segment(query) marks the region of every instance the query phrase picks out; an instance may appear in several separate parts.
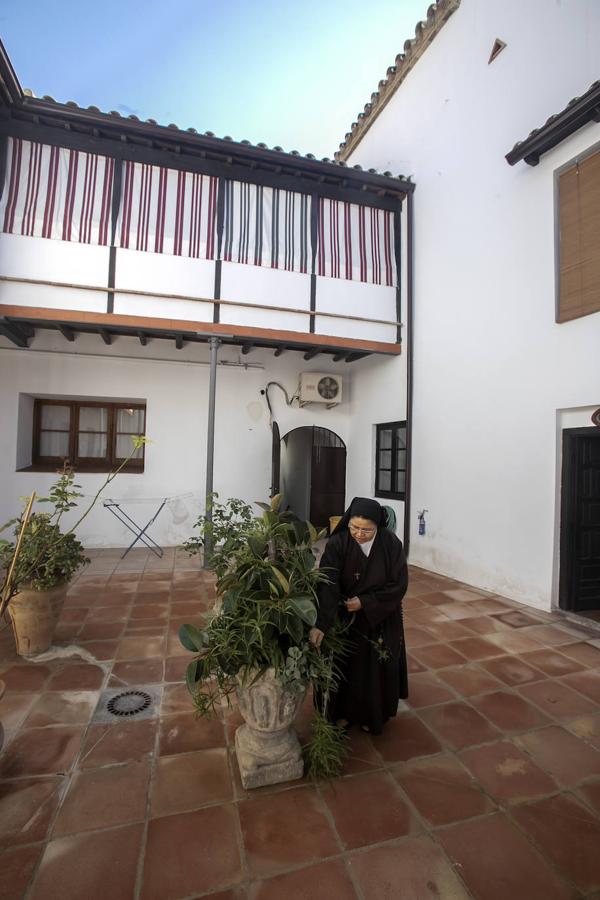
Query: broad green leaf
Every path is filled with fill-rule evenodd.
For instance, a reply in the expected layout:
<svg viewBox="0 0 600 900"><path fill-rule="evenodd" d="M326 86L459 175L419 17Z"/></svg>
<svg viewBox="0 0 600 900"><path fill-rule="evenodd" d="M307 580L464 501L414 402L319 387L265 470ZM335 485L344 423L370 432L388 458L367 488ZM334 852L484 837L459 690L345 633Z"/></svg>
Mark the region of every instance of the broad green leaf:
<svg viewBox="0 0 600 900"><path fill-rule="evenodd" d="M274 495L271 499L271 508L274 512L278 512L281 502L282 497L281 492L280 494Z"/></svg>
<svg viewBox="0 0 600 900"><path fill-rule="evenodd" d="M202 633L194 624L183 624L179 630L179 638L183 646L187 649L193 652L200 652L204 645Z"/></svg>
<svg viewBox="0 0 600 900"><path fill-rule="evenodd" d="M285 616L285 631L291 636L295 643L300 644L303 638L303 628L301 620L292 615Z"/></svg>
<svg viewBox="0 0 600 900"><path fill-rule="evenodd" d="M186 683L188 691L192 694L195 694L197 684L200 679L198 671L199 670L198 661L193 661L188 666L186 672Z"/></svg>
<svg viewBox="0 0 600 900"><path fill-rule="evenodd" d="M289 581L277 567L271 565L271 569L277 579L279 583L282 587L286 594L289 593L290 587Z"/></svg>
<svg viewBox="0 0 600 900"><path fill-rule="evenodd" d="M262 503L264 502L255 501L255 505L262 509L262 510L269 511L271 510L271 506L270 504Z"/></svg>
<svg viewBox="0 0 600 900"><path fill-rule="evenodd" d="M315 528L311 523L307 523L309 531L311 543L313 545L316 543L317 539L317 532Z"/></svg>
<svg viewBox="0 0 600 900"><path fill-rule="evenodd" d="M307 597L293 598L289 602L290 607L292 607L295 613L307 624L312 627L315 624L317 616L317 610L313 602Z"/></svg>

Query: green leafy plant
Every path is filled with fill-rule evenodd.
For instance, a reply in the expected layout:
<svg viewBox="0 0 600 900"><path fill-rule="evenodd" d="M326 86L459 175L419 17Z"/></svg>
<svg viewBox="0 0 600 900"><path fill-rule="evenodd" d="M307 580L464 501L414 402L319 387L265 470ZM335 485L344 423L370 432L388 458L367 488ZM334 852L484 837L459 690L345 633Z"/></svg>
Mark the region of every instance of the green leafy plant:
<svg viewBox="0 0 600 900"><path fill-rule="evenodd" d="M308 772L315 777L330 776L341 769L344 744L342 731L326 721L326 709L329 695L337 686L340 677L339 660L347 650L347 640L340 627L329 630L318 651L309 641L309 632L317 617L317 586L327 575L316 567L312 548L320 535L313 526L280 509L280 499L277 495L269 504L261 503L262 516L253 517L249 506L238 500L231 500L226 504L213 503L212 508L216 546L211 560L217 575L218 610L203 629L188 623L179 629L182 645L197 655L187 668L187 684L199 715L209 715L241 685L250 684L272 667L281 685L294 693L302 693L311 684L324 714L316 713L313 737L307 750ZM202 540L197 539L187 544L191 552L198 552ZM332 739L325 743L323 724L328 726L327 733Z"/></svg>
<svg viewBox="0 0 600 900"><path fill-rule="evenodd" d="M81 486L75 483L75 472L66 462L58 474L57 479L50 489L47 497L36 498L38 504L48 504L52 509L48 512L34 512L26 518L25 509L31 506L27 497L23 512L0 528L0 533L12 528L16 540L0 539L0 568L6 572L1 591L2 602L0 612L5 611L11 598L20 590L25 588L40 591L49 589L69 581L80 566L88 563L83 546L75 535L76 530L95 505L105 488L110 484L136 452L148 440L142 436L133 436L133 446L130 454L117 469L109 473L86 508L73 525L62 531L62 519L65 514L76 507L82 495Z"/></svg>

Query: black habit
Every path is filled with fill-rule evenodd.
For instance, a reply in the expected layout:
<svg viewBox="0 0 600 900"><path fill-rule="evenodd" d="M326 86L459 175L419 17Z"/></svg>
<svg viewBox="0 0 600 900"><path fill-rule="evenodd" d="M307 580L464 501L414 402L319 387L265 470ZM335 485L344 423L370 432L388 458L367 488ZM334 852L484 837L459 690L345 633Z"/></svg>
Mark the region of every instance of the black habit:
<svg viewBox="0 0 600 900"><path fill-rule="evenodd" d="M320 568L327 570L330 581L319 586L319 611L316 627L326 632L338 616L344 620L350 619L349 636L353 646L342 664L343 674L338 692L329 699L328 715L333 720L344 719L369 728L372 733L378 734L387 720L396 714L399 699L408 696L407 664L404 640L402 602L408 583L407 563L400 540L389 530L379 526L369 556L365 555L347 528L338 529L329 539L320 563ZM362 608L354 614L347 613L343 600L356 596L360 598Z"/></svg>

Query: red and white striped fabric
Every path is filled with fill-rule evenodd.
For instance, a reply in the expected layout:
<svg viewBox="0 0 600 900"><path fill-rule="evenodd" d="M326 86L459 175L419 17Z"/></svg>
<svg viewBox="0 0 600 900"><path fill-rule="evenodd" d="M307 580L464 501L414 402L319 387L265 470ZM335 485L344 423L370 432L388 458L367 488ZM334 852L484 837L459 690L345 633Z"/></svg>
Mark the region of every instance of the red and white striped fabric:
<svg viewBox="0 0 600 900"><path fill-rule="evenodd" d="M110 220L114 173L114 160L97 154L57 147L9 137L6 176L0 208L0 222L3 231L7 233L100 245L108 245L110 238Z"/></svg>
<svg viewBox="0 0 600 900"><path fill-rule="evenodd" d="M121 201L117 232L117 245L124 248L170 254L195 258L214 259L216 248L215 240L216 228L217 189L218 181L216 177L128 161L124 163Z"/></svg>
<svg viewBox="0 0 600 900"><path fill-rule="evenodd" d="M396 270L394 248L394 231L393 212L326 198L320 198L318 216L317 275L360 281L387 286L396 286Z"/></svg>

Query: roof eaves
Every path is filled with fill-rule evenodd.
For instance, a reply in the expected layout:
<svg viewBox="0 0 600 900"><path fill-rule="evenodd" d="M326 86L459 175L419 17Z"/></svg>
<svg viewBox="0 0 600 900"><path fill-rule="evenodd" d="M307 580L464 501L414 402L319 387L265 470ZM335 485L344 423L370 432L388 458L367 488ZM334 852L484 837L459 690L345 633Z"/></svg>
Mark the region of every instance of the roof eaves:
<svg viewBox="0 0 600 900"><path fill-rule="evenodd" d="M26 91L22 102L16 106L25 112L39 116L46 114L58 116L67 123L71 121L108 129L160 144L172 142L185 146L192 146L198 150L232 156L242 156L259 164L267 164L275 168L283 166L310 173L317 177L329 176L347 181L350 186L360 188L367 183L370 188L405 193L414 190L414 184L402 175L395 176L389 171L381 173L358 165L347 166L345 162L326 158L319 160L312 154L303 155L296 151L285 152L279 145L271 149L264 143L252 144L249 140L235 141L229 136L221 138L215 136L212 132L200 133L193 128L181 129L175 124L161 125L151 118L145 121L134 115L122 116L116 111L104 112L94 105L84 109L73 101L61 103L49 96L38 98Z"/></svg>
<svg viewBox="0 0 600 900"><path fill-rule="evenodd" d="M406 77L449 18L460 6L461 0L437 0L428 7L426 20L418 22L415 29L415 38L404 43L404 52L397 55L394 64L387 69L386 78L379 82L378 90L371 95L371 100L366 104L342 142L335 154L337 161L343 161L350 156Z"/></svg>
<svg viewBox="0 0 600 900"><path fill-rule="evenodd" d="M0 102L7 106L22 102L24 97L24 93L6 50L2 42L0 40Z"/></svg>
<svg viewBox="0 0 600 900"><path fill-rule="evenodd" d="M582 96L573 98L562 111L549 117L543 126L532 131L527 138L522 141L517 142L505 157L508 163L512 166L522 159L528 164L533 166L537 165L541 156L589 122L600 122L600 80L597 80Z"/></svg>

